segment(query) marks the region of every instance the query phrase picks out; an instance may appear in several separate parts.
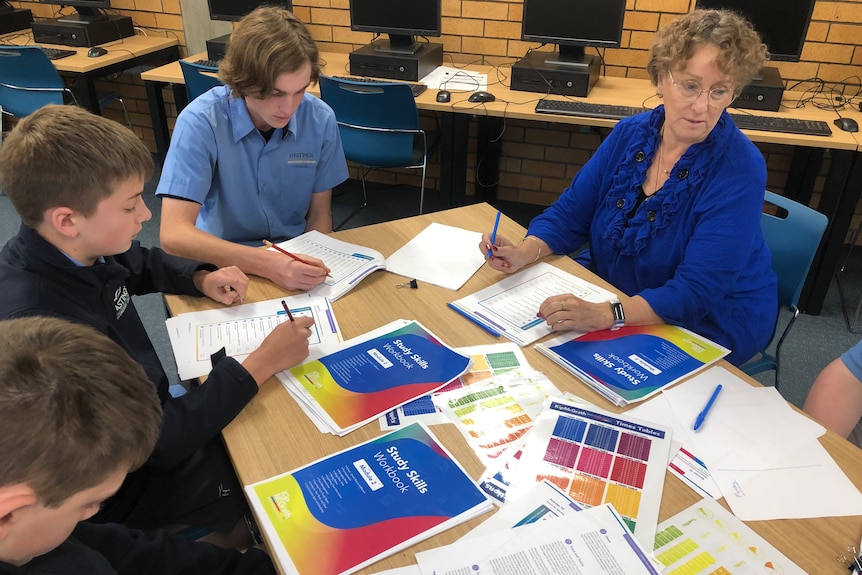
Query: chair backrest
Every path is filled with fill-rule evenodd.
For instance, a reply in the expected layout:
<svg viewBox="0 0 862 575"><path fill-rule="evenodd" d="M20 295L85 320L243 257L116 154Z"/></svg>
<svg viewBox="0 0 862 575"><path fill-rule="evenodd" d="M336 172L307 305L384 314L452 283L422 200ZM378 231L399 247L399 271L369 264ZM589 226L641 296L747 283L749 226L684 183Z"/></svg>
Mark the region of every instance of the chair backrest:
<svg viewBox="0 0 862 575"><path fill-rule="evenodd" d="M783 306L796 306L811 265L828 222L828 218L823 214L802 204L774 193L765 191L765 202L781 208L778 215L764 212L761 219L761 227L772 256L772 267L778 278L778 303ZM787 214L782 217L783 211Z"/></svg>
<svg viewBox="0 0 862 575"><path fill-rule="evenodd" d="M64 104L64 94L68 89L53 64L43 50L37 46L0 46L0 108L16 117L23 117L48 104Z"/></svg>
<svg viewBox="0 0 862 575"><path fill-rule="evenodd" d="M202 66L182 60L178 60L183 74L188 100L191 101L200 95L214 87L223 85L222 81L213 75L214 71L212 68ZM203 72L210 72L208 74Z"/></svg>
<svg viewBox="0 0 862 575"><path fill-rule="evenodd" d="M389 167L408 166L414 163L414 137L420 130L420 122L415 100L409 85L395 82L371 83L337 79L321 75L319 82L321 97L334 111L338 122L345 154L348 160L370 167Z"/></svg>

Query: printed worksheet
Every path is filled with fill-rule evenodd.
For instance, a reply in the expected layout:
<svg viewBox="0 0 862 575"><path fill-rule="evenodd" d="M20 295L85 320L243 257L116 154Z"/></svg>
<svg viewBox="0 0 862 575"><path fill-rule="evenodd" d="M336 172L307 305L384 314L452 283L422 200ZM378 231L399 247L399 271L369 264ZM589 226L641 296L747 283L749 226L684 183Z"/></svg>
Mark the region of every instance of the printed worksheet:
<svg viewBox="0 0 862 575"><path fill-rule="evenodd" d="M311 329L310 346L323 347L336 346L343 341L329 299L302 294L294 296L210 310L180 314L166 320L166 326L176 360L180 379L186 380L207 375L212 368L210 356L224 347L227 355L241 361L258 347L262 342L279 324L289 321L283 305L287 305L294 317L312 317L315 322Z"/></svg>
<svg viewBox="0 0 862 575"><path fill-rule="evenodd" d="M416 399L384 414L378 421L382 430L391 430L419 421L429 425L448 423L450 421L434 403L433 398L436 394L461 389L519 368L528 368L529 366L521 348L513 343L501 343L457 348L456 351L471 358L472 362L468 372L452 381L439 391Z"/></svg>
<svg viewBox="0 0 862 575"><path fill-rule="evenodd" d="M801 575L806 573L740 520L714 500L706 498L660 524L655 539L654 556L665 568L663 572L668 575L706 575L720 573L730 575L760 575L764 574Z"/></svg>
<svg viewBox="0 0 862 575"><path fill-rule="evenodd" d="M381 253L373 249L341 241L313 230L279 244L278 247L291 253L316 258L324 262L330 270L330 275L324 282L308 292L309 294L327 297L333 302L352 289L365 277L374 271L385 268L385 262Z"/></svg>
<svg viewBox="0 0 862 575"><path fill-rule="evenodd" d="M550 296L565 294L570 294L590 302L610 301L616 297L613 293L590 283L544 262L540 262L493 285L449 304L452 308L494 334L504 336L523 347L553 332L544 319L537 316L541 304Z"/></svg>

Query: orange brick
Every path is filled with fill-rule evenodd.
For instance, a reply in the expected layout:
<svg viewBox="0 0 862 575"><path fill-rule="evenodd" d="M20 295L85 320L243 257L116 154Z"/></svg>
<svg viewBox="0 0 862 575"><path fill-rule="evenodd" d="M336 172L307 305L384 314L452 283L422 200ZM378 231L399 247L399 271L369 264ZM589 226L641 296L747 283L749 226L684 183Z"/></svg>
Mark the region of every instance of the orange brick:
<svg viewBox="0 0 862 575"><path fill-rule="evenodd" d="M163 10L165 13L181 15L181 6L179 0L162 0Z"/></svg>
<svg viewBox="0 0 862 575"><path fill-rule="evenodd" d="M161 13L164 13L161 0L135 0L135 8L139 10L146 11Z"/></svg>
<svg viewBox="0 0 862 575"><path fill-rule="evenodd" d="M483 21L479 19L455 18L447 18L442 19L441 27L447 36L451 35L454 36L472 36L481 37L483 34Z"/></svg>
<svg viewBox="0 0 862 575"><path fill-rule="evenodd" d="M521 35L521 23L490 21L486 21L484 29L485 36L489 38L499 38L520 39Z"/></svg>
<svg viewBox="0 0 862 575"><path fill-rule="evenodd" d="M442 0L442 4L441 9L443 17L457 17L461 16L461 0Z"/></svg>
<svg viewBox="0 0 862 575"><path fill-rule="evenodd" d="M640 11L683 14L689 12L689 0L636 0L636 9Z"/></svg>
<svg viewBox="0 0 862 575"><path fill-rule="evenodd" d="M349 13L343 10L337 10L318 8L311 8L311 22L318 24L326 24L350 27Z"/></svg>
<svg viewBox="0 0 862 575"><path fill-rule="evenodd" d="M822 62L846 64L850 63L853 52L853 47L843 45L816 43L812 42L805 44L802 55L804 60L810 60Z"/></svg>
<svg viewBox="0 0 862 575"><path fill-rule="evenodd" d="M495 55L502 56L506 55L507 40L497 40L482 38L463 37L462 40L462 51L467 53L485 55Z"/></svg>
<svg viewBox="0 0 862 575"><path fill-rule="evenodd" d="M482 1L476 1L466 0L462 2L461 15L470 18L478 18L500 20L506 20L508 17L508 5L502 2Z"/></svg>
<svg viewBox="0 0 862 575"><path fill-rule="evenodd" d="M846 44L856 45L862 33L862 26L855 24L843 24L833 23L829 28L829 30L826 41L829 43Z"/></svg>
<svg viewBox="0 0 862 575"><path fill-rule="evenodd" d="M537 126L531 127L526 130L525 137L525 142L534 144L549 145L564 146L568 145L569 141L568 133L556 129L551 125L545 125L545 127L540 127L542 124L536 122Z"/></svg>
<svg viewBox="0 0 862 575"><path fill-rule="evenodd" d="M183 28L182 16L163 14L156 13L156 27L172 30L182 30Z"/></svg>
<svg viewBox="0 0 862 575"><path fill-rule="evenodd" d="M658 28L659 18L658 14L651 12L641 12L627 12L624 21L624 28L628 30L645 31L654 33Z"/></svg>

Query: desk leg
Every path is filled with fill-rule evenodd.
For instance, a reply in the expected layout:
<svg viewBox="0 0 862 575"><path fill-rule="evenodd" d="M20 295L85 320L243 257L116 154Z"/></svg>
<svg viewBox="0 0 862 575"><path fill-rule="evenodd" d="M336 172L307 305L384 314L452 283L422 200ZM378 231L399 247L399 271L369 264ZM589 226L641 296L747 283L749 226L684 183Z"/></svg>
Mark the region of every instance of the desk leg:
<svg viewBox="0 0 862 575"><path fill-rule="evenodd" d="M97 115L101 115L97 94L95 87L95 83L89 74L63 72L62 76L72 79L70 88L74 95L78 105L88 110Z"/></svg>
<svg viewBox="0 0 862 575"><path fill-rule="evenodd" d="M477 149L476 194L477 201L485 201L493 204L497 199L497 188L499 181L499 163L502 151L502 134L505 124L502 118L492 117L480 117L478 134Z"/></svg>
<svg viewBox="0 0 862 575"><path fill-rule="evenodd" d="M162 90L167 84L163 82L149 81L144 81L156 147L157 158L163 166L169 143L169 135L164 98Z"/></svg>
<svg viewBox="0 0 862 575"><path fill-rule="evenodd" d="M844 248L844 240L849 229L862 184L862 164L857 153L843 150L833 150L831 163L818 209L830 219L818 255L813 263L800 298L800 309L809 314L819 315L831 282L838 267Z"/></svg>
<svg viewBox="0 0 862 575"><path fill-rule="evenodd" d="M449 112L442 114L439 152L440 162L440 192L449 193L451 206L460 206L466 204L467 159L469 128L469 115Z"/></svg>
<svg viewBox="0 0 862 575"><path fill-rule="evenodd" d="M784 196L806 205L810 205L813 190L823 161L824 148L795 147L793 152L792 161L786 182Z"/></svg>

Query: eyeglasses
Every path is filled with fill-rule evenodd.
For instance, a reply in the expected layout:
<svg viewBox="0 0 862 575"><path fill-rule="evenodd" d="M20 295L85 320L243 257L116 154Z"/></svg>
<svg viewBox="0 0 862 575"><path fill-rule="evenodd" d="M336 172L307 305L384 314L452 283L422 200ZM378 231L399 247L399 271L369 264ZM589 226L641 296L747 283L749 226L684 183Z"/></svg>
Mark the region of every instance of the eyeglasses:
<svg viewBox="0 0 862 575"><path fill-rule="evenodd" d="M684 80L680 82L675 81L670 71L668 71L668 75L678 94L683 100L692 101L698 99L703 92L707 92L708 96L707 100L709 105L716 107L725 107L730 104L734 97L733 90L725 87L719 87L708 90L702 88L700 84L693 80Z"/></svg>

